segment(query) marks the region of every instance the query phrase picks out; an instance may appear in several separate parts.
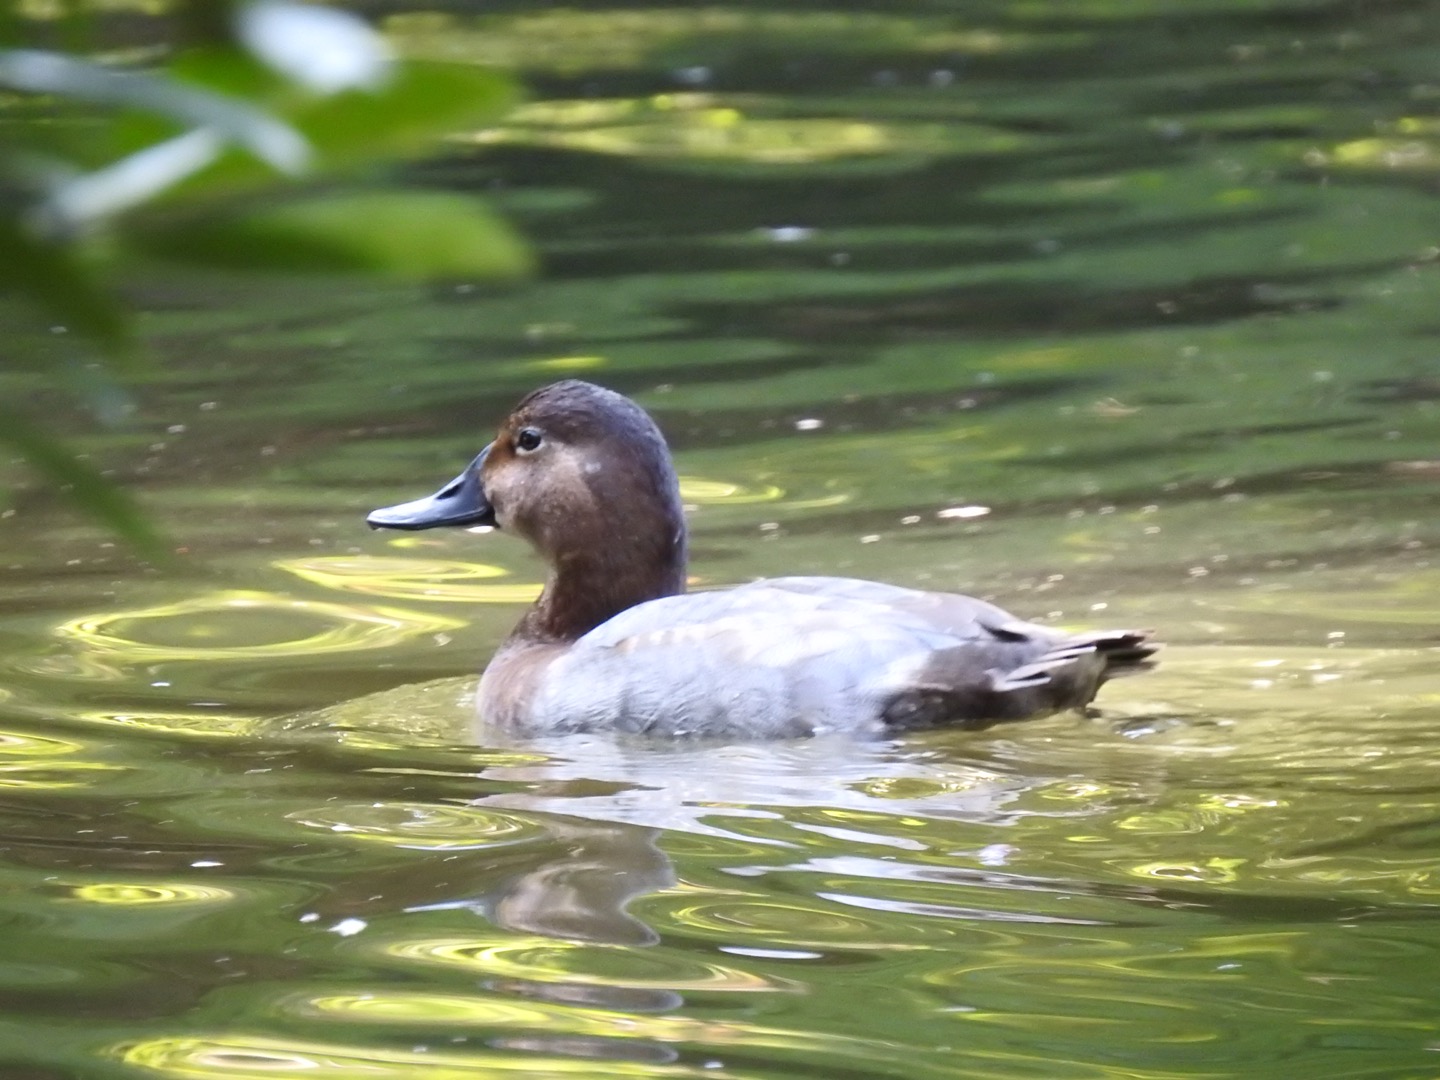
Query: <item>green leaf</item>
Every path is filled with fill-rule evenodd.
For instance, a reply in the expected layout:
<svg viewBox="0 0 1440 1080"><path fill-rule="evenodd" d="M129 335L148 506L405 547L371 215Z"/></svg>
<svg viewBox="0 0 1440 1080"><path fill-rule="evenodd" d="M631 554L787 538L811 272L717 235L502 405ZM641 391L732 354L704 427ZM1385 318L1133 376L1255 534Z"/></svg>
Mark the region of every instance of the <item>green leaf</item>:
<svg viewBox="0 0 1440 1080"><path fill-rule="evenodd" d="M241 146L279 171L293 173L304 171L311 163L311 149L293 128L249 102L170 78L163 74L117 70L98 63L45 50L0 50L0 83L31 93L58 95L68 100L89 102L112 108L131 108L171 118L187 126L208 128L220 137Z"/></svg>
<svg viewBox="0 0 1440 1080"><path fill-rule="evenodd" d="M368 192L311 197L224 218L216 216L136 232L130 239L147 253L174 260L230 268L315 272L373 271L416 280L450 277L513 279L533 271L533 255L511 228L474 197L434 192Z"/></svg>
<svg viewBox="0 0 1440 1080"><path fill-rule="evenodd" d="M516 83L504 74L468 65L427 62L395 63L391 80L379 91L352 90L325 97L288 86L251 58L232 50L207 49L180 56L168 69L174 77L257 103L288 123L305 138L313 153L312 168L319 173L351 170L372 163L431 151L446 135L474 130L502 119L520 99ZM224 197L274 187L276 176L253 158L231 151L200 174L176 186L159 201L169 206L204 197ZM115 123L113 151L132 153L176 133L154 117L131 112Z"/></svg>
<svg viewBox="0 0 1440 1080"><path fill-rule="evenodd" d="M290 108L280 106L277 110L309 138L324 168L422 152L443 136L500 121L519 101L517 85L504 74L475 66L429 62L408 62L397 65L393 80L378 94L350 91L323 99L311 98Z"/></svg>
<svg viewBox="0 0 1440 1080"><path fill-rule="evenodd" d="M122 537L143 556L159 562L171 559L169 546L140 509L122 490L79 459L58 439L31 423L29 419L10 411L0 410L0 440L17 448L37 471L68 494L81 508Z"/></svg>
<svg viewBox="0 0 1440 1080"><path fill-rule="evenodd" d="M0 287L20 291L45 310L56 323L65 325L71 332L84 335L101 348L111 360L133 368L140 356L127 313L116 300L99 285L82 251L74 245L44 242L35 237L12 217L0 215Z"/></svg>

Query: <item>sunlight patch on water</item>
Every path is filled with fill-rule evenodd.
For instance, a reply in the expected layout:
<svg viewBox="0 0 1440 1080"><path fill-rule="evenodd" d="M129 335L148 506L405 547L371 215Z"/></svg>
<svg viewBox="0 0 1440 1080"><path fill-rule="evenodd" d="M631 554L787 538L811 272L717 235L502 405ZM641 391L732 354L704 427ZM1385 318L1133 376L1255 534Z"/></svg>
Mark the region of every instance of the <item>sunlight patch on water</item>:
<svg viewBox="0 0 1440 1080"><path fill-rule="evenodd" d="M727 481L712 480L683 474L679 479L681 497L684 502L706 505L745 504L771 502L784 498L784 489L774 485L764 484L748 485Z"/></svg>
<svg viewBox="0 0 1440 1080"><path fill-rule="evenodd" d="M798 118L754 116L732 104L688 102L681 108L663 102L692 95L664 95L645 103L654 107L627 118L627 122L585 127L548 123L541 117L475 133L468 140L482 145L503 144L532 145L623 156L681 160L729 160L768 166L795 166L854 157L970 151L990 154L1018 150L1029 142L1011 133L964 124L881 123L844 118Z"/></svg>
<svg viewBox="0 0 1440 1080"><path fill-rule="evenodd" d="M70 888L70 898L77 901L114 906L132 907L181 904L186 905L226 902L235 898L236 893L227 889L190 883L145 884L109 882L78 885Z"/></svg>

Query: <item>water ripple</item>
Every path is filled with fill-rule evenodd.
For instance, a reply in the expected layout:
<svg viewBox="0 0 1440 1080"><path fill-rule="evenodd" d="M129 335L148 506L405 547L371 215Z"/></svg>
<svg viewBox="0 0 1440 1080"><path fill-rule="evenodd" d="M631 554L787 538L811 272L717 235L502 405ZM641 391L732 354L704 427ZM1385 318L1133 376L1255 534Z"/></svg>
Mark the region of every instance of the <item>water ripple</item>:
<svg viewBox="0 0 1440 1080"><path fill-rule="evenodd" d="M757 993L798 992L801 986L788 980L765 977L733 967L667 951L634 949L597 943L566 942L545 938L439 938L393 943L383 948L386 955L409 962L442 965L481 974L530 980L554 980L570 983L631 988Z"/></svg>
<svg viewBox="0 0 1440 1080"><path fill-rule="evenodd" d="M489 579L504 577L510 572L494 565L459 561L352 555L348 556L325 556L279 561L274 566L325 588L416 601L513 604L528 603L539 595L541 585L528 583L492 583Z"/></svg>
<svg viewBox="0 0 1440 1080"><path fill-rule="evenodd" d="M581 1058L549 1057L532 1054L464 1053L421 1045L408 1050L230 1034L204 1036L167 1036L109 1046L107 1056L128 1065L187 1080L273 1080L277 1077L302 1076L342 1080L409 1080L483 1080L490 1077L552 1075L593 1077L594 1064ZM615 1065L612 1074L637 1077L734 1077L733 1073L680 1066L629 1062Z"/></svg>
<svg viewBox="0 0 1440 1080"><path fill-rule="evenodd" d="M119 664L135 664L174 661L250 660L390 648L417 636L464 627L463 621L393 608L369 608L296 599L263 592L229 590L148 608L79 616L56 627L57 635ZM296 637L297 629L310 632Z"/></svg>

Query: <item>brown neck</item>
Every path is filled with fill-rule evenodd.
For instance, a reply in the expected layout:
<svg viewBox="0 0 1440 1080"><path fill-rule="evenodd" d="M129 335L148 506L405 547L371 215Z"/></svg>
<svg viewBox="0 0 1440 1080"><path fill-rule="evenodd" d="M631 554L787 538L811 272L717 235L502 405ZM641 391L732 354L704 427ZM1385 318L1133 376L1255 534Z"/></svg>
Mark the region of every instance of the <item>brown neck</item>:
<svg viewBox="0 0 1440 1080"><path fill-rule="evenodd" d="M512 632L511 640L569 643L623 611L646 601L685 592L686 566L685 538L682 530L668 543L638 548L621 544L598 547L594 550L568 554L556 560L540 597Z"/></svg>

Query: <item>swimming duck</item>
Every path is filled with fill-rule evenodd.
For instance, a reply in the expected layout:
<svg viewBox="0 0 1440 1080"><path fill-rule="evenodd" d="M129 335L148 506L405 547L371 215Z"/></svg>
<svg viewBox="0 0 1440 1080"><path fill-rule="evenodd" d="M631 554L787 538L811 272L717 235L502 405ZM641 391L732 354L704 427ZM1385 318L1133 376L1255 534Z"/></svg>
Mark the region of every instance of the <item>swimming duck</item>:
<svg viewBox="0 0 1440 1080"><path fill-rule="evenodd" d="M862 734L951 725L972 729L1086 705L1106 679L1142 668L1156 648L1145 631L1064 632L1020 620L988 602L958 594L920 591L864 580L814 576L767 579L722 590L686 593L686 529L677 479L665 439L650 416L628 397L586 382L570 379L535 390L515 407L491 442L456 479L429 497L374 511L366 520L374 528L416 530L444 526L496 526L525 538L550 567L544 590L494 655L481 678L477 701L483 720L512 735L529 736L604 731L739 738L781 738L836 732Z"/></svg>

